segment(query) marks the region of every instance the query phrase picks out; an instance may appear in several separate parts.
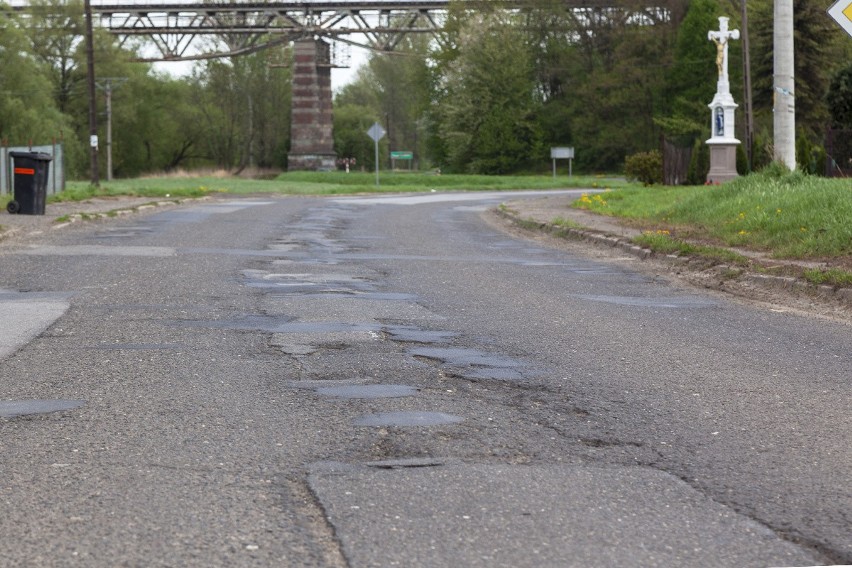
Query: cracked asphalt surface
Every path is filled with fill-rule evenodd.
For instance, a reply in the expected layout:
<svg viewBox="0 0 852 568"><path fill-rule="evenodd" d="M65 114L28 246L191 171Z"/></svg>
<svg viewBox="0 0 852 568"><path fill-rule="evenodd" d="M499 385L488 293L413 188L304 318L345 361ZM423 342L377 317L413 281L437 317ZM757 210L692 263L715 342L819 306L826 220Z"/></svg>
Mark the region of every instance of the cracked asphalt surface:
<svg viewBox="0 0 852 568"><path fill-rule="evenodd" d="M851 563L849 378L852 374L849 324L746 304L657 275L635 258L570 243L519 239L484 217L506 194L320 199L263 197L217 199L0 242L0 315L0 345L9 346L0 365L0 490L0 565L186 566L510 566L795 566Z"/></svg>

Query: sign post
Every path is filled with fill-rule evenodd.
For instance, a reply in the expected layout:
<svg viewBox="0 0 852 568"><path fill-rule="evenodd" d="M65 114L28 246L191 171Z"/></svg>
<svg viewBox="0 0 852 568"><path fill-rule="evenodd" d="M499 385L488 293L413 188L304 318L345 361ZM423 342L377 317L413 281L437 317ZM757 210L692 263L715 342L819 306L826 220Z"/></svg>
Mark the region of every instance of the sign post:
<svg viewBox="0 0 852 568"><path fill-rule="evenodd" d="M374 141L375 147L375 161L376 181L376 185L380 186L379 173L379 141L383 138L386 133L382 126L377 122L372 125L372 126L367 133Z"/></svg>
<svg viewBox="0 0 852 568"><path fill-rule="evenodd" d="M852 0L837 0L828 10L828 14L852 37Z"/></svg>
<svg viewBox="0 0 852 568"><path fill-rule="evenodd" d="M413 162L413 152L409 151L394 151L390 154L392 162L392 169L394 169L396 160L405 160L409 161L409 172L412 168Z"/></svg>
<svg viewBox="0 0 852 568"><path fill-rule="evenodd" d="M574 147L553 147L551 150L551 156L553 163L553 177L556 178L556 159L569 159L569 177L572 177L572 161L574 157Z"/></svg>

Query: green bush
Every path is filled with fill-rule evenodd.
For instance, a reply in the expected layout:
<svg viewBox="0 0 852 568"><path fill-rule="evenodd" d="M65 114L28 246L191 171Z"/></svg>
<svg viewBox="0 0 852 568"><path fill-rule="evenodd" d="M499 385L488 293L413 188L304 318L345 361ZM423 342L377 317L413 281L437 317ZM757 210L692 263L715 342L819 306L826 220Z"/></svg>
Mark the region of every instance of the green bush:
<svg viewBox="0 0 852 568"><path fill-rule="evenodd" d="M687 175L687 185L703 185L706 181L710 166L710 157L709 146L700 139L695 141Z"/></svg>
<svg viewBox="0 0 852 568"><path fill-rule="evenodd" d="M803 172L813 175L822 175L825 169L826 151L820 144L812 142L804 131L800 130L796 140L796 155L798 166Z"/></svg>
<svg viewBox="0 0 852 568"><path fill-rule="evenodd" d="M648 152L641 152L628 156L625 161L625 175L630 180L637 180L647 186L662 182L663 178L663 164L662 155L659 150L653 150Z"/></svg>

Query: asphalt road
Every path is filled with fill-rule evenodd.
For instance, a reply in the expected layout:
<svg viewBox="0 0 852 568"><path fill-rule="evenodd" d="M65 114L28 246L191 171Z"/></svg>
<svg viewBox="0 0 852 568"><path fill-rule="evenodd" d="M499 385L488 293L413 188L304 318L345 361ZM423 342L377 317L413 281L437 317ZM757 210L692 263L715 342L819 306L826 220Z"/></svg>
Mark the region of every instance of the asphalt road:
<svg viewBox="0 0 852 568"><path fill-rule="evenodd" d="M850 393L852 328L847 324L747 304L673 283L647 272L640 261L574 245L522 240L502 231L483 213L506 194L324 199L262 197L227 199L48 232L0 251L0 566L794 566L852 563Z"/></svg>

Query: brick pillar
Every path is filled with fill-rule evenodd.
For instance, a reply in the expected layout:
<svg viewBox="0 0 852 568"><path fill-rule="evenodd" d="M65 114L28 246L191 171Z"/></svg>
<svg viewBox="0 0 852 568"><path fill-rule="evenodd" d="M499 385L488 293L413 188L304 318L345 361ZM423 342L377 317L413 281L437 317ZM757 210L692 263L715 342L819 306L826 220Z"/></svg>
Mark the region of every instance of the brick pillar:
<svg viewBox="0 0 852 568"><path fill-rule="evenodd" d="M334 151L331 84L330 45L321 40L305 39L294 42L294 59L292 83L291 142L287 168L291 171L308 170L333 170L336 166L336 155Z"/></svg>

